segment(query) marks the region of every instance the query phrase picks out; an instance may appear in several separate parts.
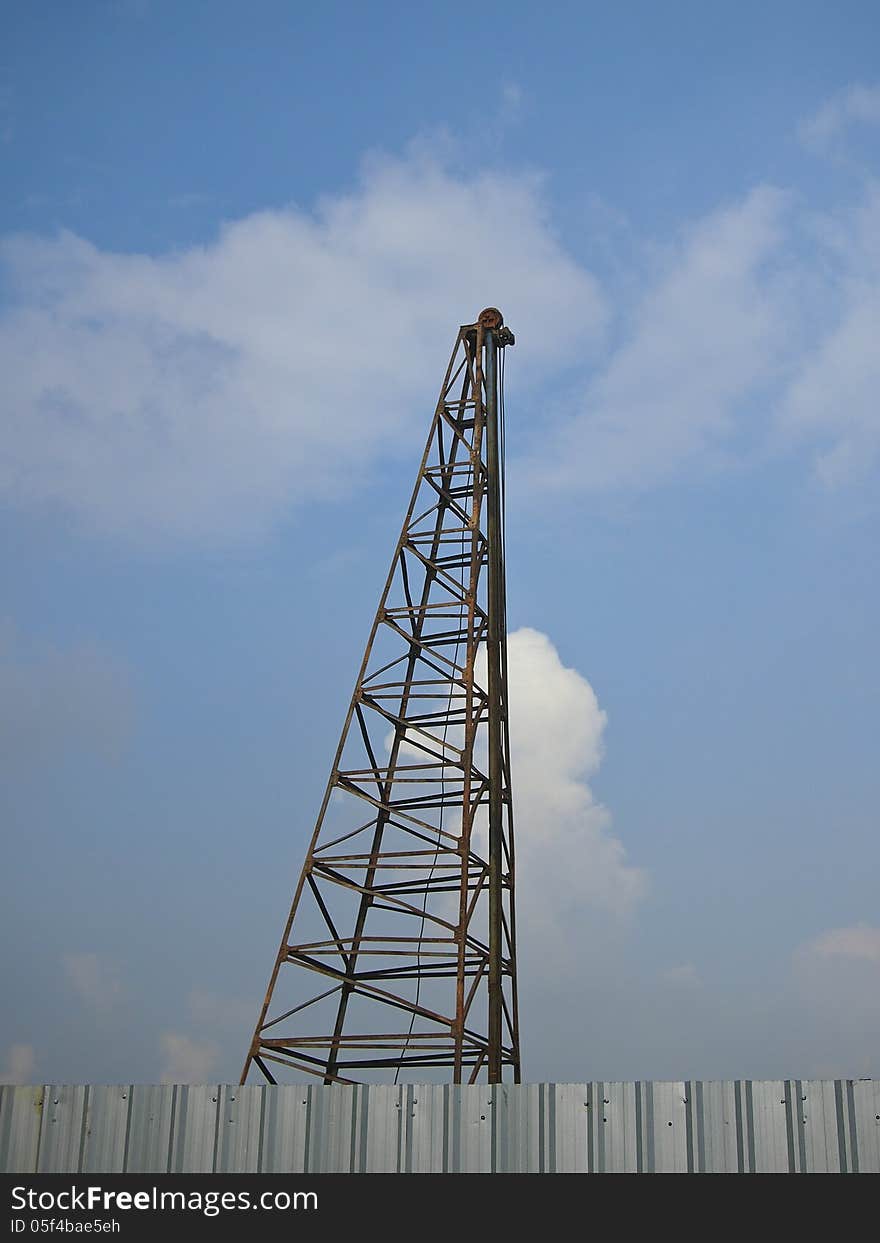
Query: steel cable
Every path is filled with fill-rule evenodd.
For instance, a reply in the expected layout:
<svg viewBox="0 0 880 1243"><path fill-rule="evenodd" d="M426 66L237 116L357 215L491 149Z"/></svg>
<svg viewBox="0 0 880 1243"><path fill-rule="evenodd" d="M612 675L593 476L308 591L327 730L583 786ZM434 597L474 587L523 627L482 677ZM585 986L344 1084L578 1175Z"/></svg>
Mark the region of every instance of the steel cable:
<svg viewBox="0 0 880 1243"><path fill-rule="evenodd" d="M425 888L419 932L419 945L423 936L426 922L429 887L435 871L440 851L443 828L446 778L445 748L448 737L449 722L455 685L454 681L450 680L441 750L444 756L442 763L440 784L441 794L437 832L437 843ZM394 1084L398 1083L400 1073L413 1031L416 1014L412 1010L406 1042L402 1050L395 1073ZM458 632L452 664L457 667L461 644L461 632L465 617L465 603L461 602L459 610L458 623ZM417 950L416 957L419 970L413 1006L418 1006L421 992L421 951ZM462 560L462 570L464 565L466 528L462 525L460 552ZM467 489L471 489L474 476L472 460L467 477Z"/></svg>

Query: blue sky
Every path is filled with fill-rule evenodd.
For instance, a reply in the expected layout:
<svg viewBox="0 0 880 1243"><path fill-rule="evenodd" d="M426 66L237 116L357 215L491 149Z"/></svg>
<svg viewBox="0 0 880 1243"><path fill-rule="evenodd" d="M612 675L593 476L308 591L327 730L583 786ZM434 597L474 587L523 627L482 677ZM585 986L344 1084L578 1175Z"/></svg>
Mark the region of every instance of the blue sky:
<svg viewBox="0 0 880 1243"><path fill-rule="evenodd" d="M0 611L0 776L6 863L0 883L0 1075L25 1081L235 1079L250 1035L456 329L487 304L500 304L518 339L507 365L509 613L517 644L521 954L525 1075L531 1079L880 1075L877 708L880 253L880 19L874 4L604 5L191 4L96 2L5 4L0 62L0 394L3 602Z"/></svg>

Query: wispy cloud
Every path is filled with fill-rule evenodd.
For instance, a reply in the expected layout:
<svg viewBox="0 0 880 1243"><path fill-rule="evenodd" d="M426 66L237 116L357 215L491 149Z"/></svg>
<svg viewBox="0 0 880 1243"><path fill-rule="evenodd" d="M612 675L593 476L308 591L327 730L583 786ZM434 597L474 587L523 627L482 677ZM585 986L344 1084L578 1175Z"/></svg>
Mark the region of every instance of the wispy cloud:
<svg viewBox="0 0 880 1243"><path fill-rule="evenodd" d="M158 1036L162 1058L160 1081L164 1083L204 1083L219 1077L237 1073L259 1012L259 999L238 997L200 989L190 991L180 1026L188 1030L167 1031Z"/></svg>
<svg viewBox="0 0 880 1243"><path fill-rule="evenodd" d="M670 985L676 988L692 988L699 987L701 983L700 977L696 967L691 962L666 968L659 973L660 984Z"/></svg>
<svg viewBox="0 0 880 1243"><path fill-rule="evenodd" d="M23 506L59 506L95 526L138 533L163 531L178 538L226 537L272 525L294 504L349 489L380 449L392 448L410 417L431 408L454 327L497 300L522 334L521 363L536 385L558 363L594 345L605 315L596 281L566 254L549 228L539 180L530 175L457 176L420 152L400 160L373 158L352 194L322 200L314 211L263 211L224 228L214 243L157 259L105 253L69 233L53 239L7 238L0 253L18 291L18 304L0 322L0 362L7 380L0 410L7 448L0 474L0 497Z"/></svg>
<svg viewBox="0 0 880 1243"><path fill-rule="evenodd" d="M802 1028L809 1038L816 1057L827 1059L829 1050L835 1050L834 1062L830 1067L836 1074L877 1075L880 1068L880 927L861 923L829 929L799 947L793 957L795 994L803 1011Z"/></svg>
<svg viewBox="0 0 880 1243"><path fill-rule="evenodd" d="M36 1063L35 1051L32 1045L25 1043L17 1043L10 1046L6 1053L0 1074L0 1084L13 1085L29 1084L33 1082Z"/></svg>
<svg viewBox="0 0 880 1243"><path fill-rule="evenodd" d="M399 159L372 157L349 194L324 197L312 208L259 212L224 227L211 243L158 257L107 253L72 235L7 238L0 249L12 296L0 323L0 363L7 381L0 408L6 451L0 470L0 499L23 508L62 510L89 526L141 539L226 540L262 533L299 505L358 487L380 454L394 452L431 403L430 377L439 375L451 329L489 301L499 303L519 336L514 358L521 403L532 411L513 470L537 491L606 492L657 487L678 474L758 461L778 452L810 456L819 480L834 486L874 471L880 451L880 425L875 415L880 287L880 194L867 183L860 203L816 213L794 195L761 184L690 224L665 245L630 243L625 299L617 306L555 235L541 178L530 172L462 175L421 144ZM831 133L847 116L871 117L879 88L854 88L834 104L817 130Z"/></svg>
<svg viewBox="0 0 880 1243"><path fill-rule="evenodd" d="M831 929L821 934L806 946L804 952L813 957L827 960L836 958L854 960L880 964L880 928L862 923L853 926Z"/></svg>
<svg viewBox="0 0 880 1243"><path fill-rule="evenodd" d="M160 1045L163 1058L163 1064L160 1076L160 1083L201 1084L209 1082L212 1073L216 1067L220 1056L218 1047L210 1042L198 1042L185 1035L172 1032L166 1032L160 1036Z"/></svg>
<svg viewBox="0 0 880 1243"><path fill-rule="evenodd" d="M880 333L880 186L870 184L858 205L823 221L828 278L824 283L823 295L834 310L826 330L811 344L779 401L778 412L780 429L815 445L814 462L817 475L826 485L835 486L870 475L880 458L880 421L876 397L880 387L880 351L876 348Z"/></svg>
<svg viewBox="0 0 880 1243"><path fill-rule="evenodd" d="M880 85L867 86L860 84L854 84L837 93L801 124L799 134L802 142L809 148L818 152L826 152L854 124L880 125Z"/></svg>
<svg viewBox="0 0 880 1243"><path fill-rule="evenodd" d="M749 408L748 404L779 369L788 349L790 333L784 286L775 278L774 262L782 240L786 196L767 186L752 191L743 201L712 214L686 233L667 255L659 276L647 285L620 344L596 373L554 436L544 440L526 469L535 486L597 491L649 486L728 440Z"/></svg>
<svg viewBox="0 0 880 1243"><path fill-rule="evenodd" d="M113 1008L123 997L122 977L118 967L104 956L91 952L67 952L61 957L67 981L81 1002L98 1012L105 1013Z"/></svg>

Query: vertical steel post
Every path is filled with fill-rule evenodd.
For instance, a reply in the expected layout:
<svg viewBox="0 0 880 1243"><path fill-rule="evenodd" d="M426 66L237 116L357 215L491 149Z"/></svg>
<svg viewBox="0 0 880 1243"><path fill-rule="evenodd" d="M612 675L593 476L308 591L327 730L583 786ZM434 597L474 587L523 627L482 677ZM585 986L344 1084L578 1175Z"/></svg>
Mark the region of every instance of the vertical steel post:
<svg viewBox="0 0 880 1243"><path fill-rule="evenodd" d="M502 717L502 651L506 638L504 631L504 577L501 511L498 405L497 346L494 332L490 329L484 333L487 474L488 610L487 649L489 818L489 938L488 1011L488 1082L496 1083L502 1080L502 867L503 852Z"/></svg>

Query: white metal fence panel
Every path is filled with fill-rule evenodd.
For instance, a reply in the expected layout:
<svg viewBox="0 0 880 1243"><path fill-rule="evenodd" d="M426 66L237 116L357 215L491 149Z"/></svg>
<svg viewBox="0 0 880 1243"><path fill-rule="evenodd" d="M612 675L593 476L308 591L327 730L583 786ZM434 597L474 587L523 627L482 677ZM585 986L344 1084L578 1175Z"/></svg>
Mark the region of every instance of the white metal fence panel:
<svg viewBox="0 0 880 1243"><path fill-rule="evenodd" d="M791 1081L590 1082L585 1084L409 1085L87 1086L83 1085L3 1086L0 1090L0 1171L20 1173L302 1172L306 1173L453 1172L757 1172L880 1172L880 1082L871 1080Z"/></svg>
<svg viewBox="0 0 880 1243"><path fill-rule="evenodd" d="M50 1085L45 1088L38 1160L38 1171L64 1173L81 1171L82 1161L87 1102L90 1089L85 1086Z"/></svg>
<svg viewBox="0 0 880 1243"><path fill-rule="evenodd" d="M0 1170L12 1173L31 1173L36 1171L37 1165L45 1088L41 1087L21 1086L2 1086L0 1090Z"/></svg>
<svg viewBox="0 0 880 1243"><path fill-rule="evenodd" d="M128 1142L124 1171L134 1173L156 1173L169 1172L175 1097L175 1090L166 1086L146 1085L134 1085L131 1090L129 1114Z"/></svg>

